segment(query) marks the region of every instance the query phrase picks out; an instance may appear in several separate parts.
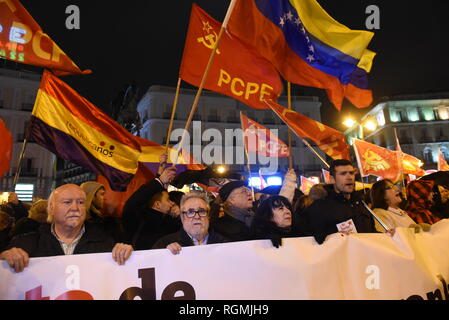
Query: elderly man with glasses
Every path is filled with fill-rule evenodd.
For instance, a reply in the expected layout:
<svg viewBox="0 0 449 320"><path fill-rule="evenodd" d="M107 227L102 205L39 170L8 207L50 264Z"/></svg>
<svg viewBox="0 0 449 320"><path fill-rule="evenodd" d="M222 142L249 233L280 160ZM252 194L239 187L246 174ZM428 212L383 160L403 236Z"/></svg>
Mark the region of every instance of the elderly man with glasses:
<svg viewBox="0 0 449 320"><path fill-rule="evenodd" d="M182 197L180 205L181 209L181 217L182 227L178 232L164 236L157 241L152 249L168 248L172 254L179 254L182 248L188 246L194 246L226 242L225 238L219 234L209 229L209 213L210 209L207 196L204 192L192 191Z"/></svg>

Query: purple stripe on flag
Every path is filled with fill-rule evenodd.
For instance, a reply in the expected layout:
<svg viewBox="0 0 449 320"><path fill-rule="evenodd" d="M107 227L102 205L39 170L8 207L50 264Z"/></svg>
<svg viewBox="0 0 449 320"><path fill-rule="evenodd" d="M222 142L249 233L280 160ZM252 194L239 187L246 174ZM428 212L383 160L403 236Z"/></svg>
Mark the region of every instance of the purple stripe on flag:
<svg viewBox="0 0 449 320"><path fill-rule="evenodd" d="M91 154L74 138L60 130L54 128L48 125L45 122L33 116L31 118L31 124L30 139L34 140L36 143L47 149L59 157L83 167L93 172L103 175L109 182L112 190L117 191L126 191L127 186L133 177L133 174L127 173L112 167L104 163L97 159Z"/></svg>

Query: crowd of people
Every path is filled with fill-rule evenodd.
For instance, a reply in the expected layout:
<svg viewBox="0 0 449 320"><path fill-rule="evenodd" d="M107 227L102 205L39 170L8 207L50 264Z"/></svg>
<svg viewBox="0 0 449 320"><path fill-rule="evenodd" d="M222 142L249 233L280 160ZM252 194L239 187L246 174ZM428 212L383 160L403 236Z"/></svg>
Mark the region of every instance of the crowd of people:
<svg viewBox="0 0 449 320"><path fill-rule="evenodd" d="M330 166L331 184L314 185L307 196L296 187L296 175L293 169L287 172L282 186L252 191L244 180L230 181L221 187L216 197L209 193L194 191L184 194L178 191L167 192L167 188L176 176L176 168L165 164L166 155L162 155L160 169L155 178L142 185L127 201L120 218L107 216L102 213L106 188L98 182L86 182L80 185L68 184L56 188L47 200L39 200L29 208L17 198L16 193L10 193L7 204L0 206L0 259L6 260L9 266L17 272L21 272L29 264L29 258L88 253L111 252L113 260L123 265L135 250L166 249L175 254L180 254L183 247L261 239L270 239L274 247L282 246L282 238L313 236L318 244L323 243L328 235L340 232L345 234L385 232L393 236L396 227L412 228L417 232L430 230L430 226L440 220L449 217L449 185L427 180L416 180L408 183L405 194L391 180L380 180L373 184L371 189L355 191L356 169L349 160L334 160Z"/></svg>

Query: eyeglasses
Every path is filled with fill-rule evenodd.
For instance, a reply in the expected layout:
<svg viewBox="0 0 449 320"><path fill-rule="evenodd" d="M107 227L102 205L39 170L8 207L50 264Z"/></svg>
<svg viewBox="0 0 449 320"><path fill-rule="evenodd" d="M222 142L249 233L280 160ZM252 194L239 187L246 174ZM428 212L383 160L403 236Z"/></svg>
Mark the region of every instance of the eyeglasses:
<svg viewBox="0 0 449 320"><path fill-rule="evenodd" d="M203 208L200 208L196 210L194 209L190 209L186 211L182 211L182 215L183 214L189 218L194 218L198 213L199 217L205 217L208 215L208 211L207 210Z"/></svg>

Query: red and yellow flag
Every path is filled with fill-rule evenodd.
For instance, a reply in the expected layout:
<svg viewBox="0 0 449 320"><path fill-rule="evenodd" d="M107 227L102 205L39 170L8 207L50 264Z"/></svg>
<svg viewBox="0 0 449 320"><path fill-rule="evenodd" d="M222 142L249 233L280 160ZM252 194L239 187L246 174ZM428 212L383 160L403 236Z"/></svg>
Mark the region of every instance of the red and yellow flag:
<svg viewBox="0 0 449 320"><path fill-rule="evenodd" d="M441 149L439 149L438 156L438 171L449 171L449 165L445 159L443 153L442 154Z"/></svg>
<svg viewBox="0 0 449 320"><path fill-rule="evenodd" d="M222 36L207 78L203 88L229 96L240 101L253 108L268 109L262 100L269 99L276 101L282 92L283 88L279 75L273 65L258 54L255 50L239 41L239 39L224 32ZM193 3L191 14L179 76L183 80L195 86L199 87L212 50L214 46L221 28L221 24L212 18L197 5Z"/></svg>
<svg viewBox="0 0 449 320"><path fill-rule="evenodd" d="M66 55L48 35L44 33L40 27L18 0L1 0L0 5L0 57L6 59L21 63L47 68L57 75L78 74L90 74L90 70L81 71L77 65Z"/></svg>
<svg viewBox="0 0 449 320"><path fill-rule="evenodd" d="M279 105L272 101L266 101L267 105L283 120L296 135L302 138L309 138L323 151L329 156L335 159L350 159L349 152L349 147L345 141L345 137L343 133L296 112Z"/></svg>
<svg viewBox="0 0 449 320"><path fill-rule="evenodd" d="M35 142L63 159L70 161L107 178L113 190L123 191L136 173L141 152L141 148L135 137L106 114L76 92L61 80L46 70L43 75L31 117L30 136Z"/></svg>
<svg viewBox="0 0 449 320"><path fill-rule="evenodd" d="M287 145L282 141L272 132L268 129L260 124L244 115L241 111L240 116L243 134L244 136L244 145L248 152L252 152L263 155L266 157L288 157L290 153Z"/></svg>
<svg viewBox="0 0 449 320"><path fill-rule="evenodd" d="M303 176L300 176L300 183L301 181L300 190L306 195L308 195L310 191L311 188L316 184L317 184L315 181L310 179Z"/></svg>
<svg viewBox="0 0 449 320"><path fill-rule="evenodd" d="M9 170L10 166L11 158L13 147L13 140L11 132L8 130L2 119L0 119L0 138L1 136L0 151L1 156L0 159L0 179L2 178L5 173Z"/></svg>
<svg viewBox="0 0 449 320"><path fill-rule="evenodd" d="M394 182L399 180L401 175L400 161L399 152L380 147L362 140L354 139L353 144L361 175L363 176L372 175L391 180Z"/></svg>
<svg viewBox="0 0 449 320"><path fill-rule="evenodd" d="M417 176L423 176L425 175L425 171L421 168L423 164L423 162L419 159L411 155L402 152L402 163L403 173L406 174L411 174Z"/></svg>

